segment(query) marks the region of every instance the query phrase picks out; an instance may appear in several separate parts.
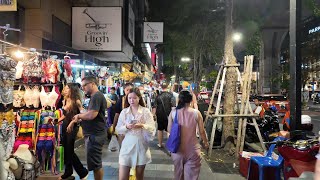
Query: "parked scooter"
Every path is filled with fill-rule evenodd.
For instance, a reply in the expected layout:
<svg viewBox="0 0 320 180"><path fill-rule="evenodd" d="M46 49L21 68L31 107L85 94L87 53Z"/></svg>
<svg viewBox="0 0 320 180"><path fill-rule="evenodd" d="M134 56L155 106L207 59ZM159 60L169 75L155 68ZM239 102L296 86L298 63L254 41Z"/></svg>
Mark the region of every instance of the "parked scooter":
<svg viewBox="0 0 320 180"><path fill-rule="evenodd" d="M319 150L319 143L318 139L314 138L309 139L307 136L305 131L294 131L290 133L290 139L285 140L276 142L278 146L278 151L284 159L284 172L285 180L289 179L291 177L299 177L304 171L313 172L315 171L316 156ZM271 143L266 143L269 144Z"/></svg>
<svg viewBox="0 0 320 180"><path fill-rule="evenodd" d="M313 103L315 104L319 104L320 102L320 94L318 93L316 93L312 95Z"/></svg>
<svg viewBox="0 0 320 180"><path fill-rule="evenodd" d="M257 120L257 123L262 136L265 142L273 141L270 139L269 135L275 132L279 132L280 131L279 122L279 118L277 113L277 109L273 106L272 106L267 110L265 111L264 118L260 119ZM248 124L246 128L246 141L250 143L259 141L258 136L256 132L255 127L252 125ZM251 122L250 119L249 122Z"/></svg>

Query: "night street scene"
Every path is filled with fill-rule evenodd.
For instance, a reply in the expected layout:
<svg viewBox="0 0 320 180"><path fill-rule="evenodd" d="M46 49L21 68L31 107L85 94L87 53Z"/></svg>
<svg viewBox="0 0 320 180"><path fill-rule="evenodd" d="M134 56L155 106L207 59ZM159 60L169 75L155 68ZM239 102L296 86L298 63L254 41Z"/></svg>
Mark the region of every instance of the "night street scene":
<svg viewBox="0 0 320 180"><path fill-rule="evenodd" d="M0 0L0 180L209 180L320 180L320 155L319 151L320 119L320 0L99 0Z"/></svg>

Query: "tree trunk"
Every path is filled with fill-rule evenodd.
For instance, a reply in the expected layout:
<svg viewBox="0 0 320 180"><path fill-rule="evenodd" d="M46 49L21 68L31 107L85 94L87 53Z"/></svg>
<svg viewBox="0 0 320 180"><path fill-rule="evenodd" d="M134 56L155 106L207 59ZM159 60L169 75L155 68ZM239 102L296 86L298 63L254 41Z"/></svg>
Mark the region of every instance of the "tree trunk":
<svg viewBox="0 0 320 180"><path fill-rule="evenodd" d="M172 62L174 70L175 79L175 83L178 83L180 78L180 73L178 72L179 70L177 68L177 64L173 63L176 62L175 59L175 55L172 55Z"/></svg>
<svg viewBox="0 0 320 180"><path fill-rule="evenodd" d="M232 37L233 31L232 22L233 4L233 0L226 0L226 13L225 36L225 42L224 57L228 64L236 64L236 59L233 52L233 42ZM234 108L235 100L236 100L234 95L236 92L236 86L237 76L236 67L229 67L227 70L226 77L226 81L224 91L224 113L227 114L234 114ZM225 146L224 149L229 151L230 153L234 153L235 147L235 141L234 136L235 138L234 123L234 117L225 117L223 121L223 133L224 141L223 141Z"/></svg>
<svg viewBox="0 0 320 180"><path fill-rule="evenodd" d="M193 63L192 61L193 65L193 71L192 78L193 84L195 82L196 78L197 70L196 66L196 62L198 57L197 55L198 51L197 53L197 48L194 48L193 55Z"/></svg>

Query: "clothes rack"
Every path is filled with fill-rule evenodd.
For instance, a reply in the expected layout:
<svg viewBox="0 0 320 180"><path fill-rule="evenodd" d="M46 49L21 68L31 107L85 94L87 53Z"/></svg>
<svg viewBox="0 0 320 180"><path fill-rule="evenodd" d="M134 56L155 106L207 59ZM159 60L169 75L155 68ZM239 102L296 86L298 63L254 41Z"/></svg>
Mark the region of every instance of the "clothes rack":
<svg viewBox="0 0 320 180"><path fill-rule="evenodd" d="M10 28L10 24L6 24L6 26L0 26L0 29L4 29L3 33L4 37L4 41L6 41L6 37L9 35L5 33L8 31L14 31L21 32L21 30L19 29L14 28ZM0 52L1 54L5 52L6 50L6 45L4 45L0 48Z"/></svg>
<svg viewBox="0 0 320 180"><path fill-rule="evenodd" d="M79 54L72 53L66 52L57 51L42 49L35 49L38 51L46 52L50 53L48 52L62 54L74 56L79 56ZM19 45L5 41L6 40L1 40L0 38L0 42L3 43L7 44L8 45L17 47L23 49L27 51L31 51L29 50L33 48L31 48L23 47Z"/></svg>

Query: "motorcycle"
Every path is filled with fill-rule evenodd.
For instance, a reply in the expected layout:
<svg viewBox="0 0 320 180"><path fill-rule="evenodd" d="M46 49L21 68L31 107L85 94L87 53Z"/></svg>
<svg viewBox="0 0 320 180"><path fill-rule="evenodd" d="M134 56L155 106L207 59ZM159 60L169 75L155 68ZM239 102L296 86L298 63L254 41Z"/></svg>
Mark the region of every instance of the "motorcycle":
<svg viewBox="0 0 320 180"><path fill-rule="evenodd" d="M320 94L318 93L316 93L312 95L313 103L315 104L319 104L320 102Z"/></svg>
<svg viewBox="0 0 320 180"><path fill-rule="evenodd" d="M290 133L290 139L274 142L278 145L278 151L284 159L284 176L285 180L291 177L299 177L304 171L313 172L315 171L316 156L319 150L319 140L315 138L311 138L311 139L307 137L307 133L302 131L294 131ZM270 144L275 143L273 142L265 144Z"/></svg>
<svg viewBox="0 0 320 180"><path fill-rule="evenodd" d="M264 118L260 119L257 120L257 123L262 136L265 142L268 142L273 140L269 135L275 132L279 132L280 130L279 122L279 118L277 113L277 109L274 107L270 107L269 109L265 111ZM246 141L250 143L259 141L258 136L255 129L254 125L248 124L246 128ZM249 120L249 122L250 124L251 120Z"/></svg>

